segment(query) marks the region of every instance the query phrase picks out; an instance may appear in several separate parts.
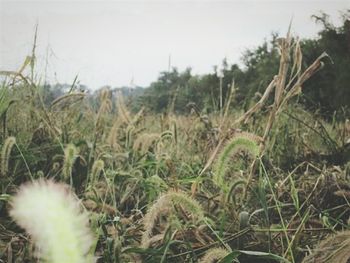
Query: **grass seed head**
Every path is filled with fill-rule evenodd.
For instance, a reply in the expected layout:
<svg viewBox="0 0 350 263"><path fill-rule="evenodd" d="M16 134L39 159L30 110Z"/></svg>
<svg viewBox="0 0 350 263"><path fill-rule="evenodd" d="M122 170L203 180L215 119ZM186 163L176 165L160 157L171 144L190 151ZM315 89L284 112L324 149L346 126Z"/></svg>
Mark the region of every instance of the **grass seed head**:
<svg viewBox="0 0 350 263"><path fill-rule="evenodd" d="M214 164L213 170L214 176L214 183L225 191L227 191L227 184L224 179L227 171L229 167L230 158L240 150L244 150L256 158L259 154L259 147L255 135L246 133L241 133L234 136L226 145L219 154Z"/></svg>
<svg viewBox="0 0 350 263"><path fill-rule="evenodd" d="M227 249L221 248L213 248L209 250L208 250L201 260L200 259L200 263L211 263L218 262L230 253Z"/></svg>
<svg viewBox="0 0 350 263"><path fill-rule="evenodd" d="M77 157L77 151L76 147L72 144L68 144L65 149L64 151L64 155L63 172L62 170L64 178L70 178L72 174L72 169L75 161Z"/></svg>
<svg viewBox="0 0 350 263"><path fill-rule="evenodd" d="M96 160L93 165L92 167L91 176L91 183L93 184L100 174L101 172L104 168L104 164L103 160Z"/></svg>
<svg viewBox="0 0 350 263"><path fill-rule="evenodd" d="M12 209L10 213L17 223L31 235L39 251L40 258L52 263L79 263L90 262L86 255L92 243L92 239L88 227L88 218L86 214L80 213L80 209L78 201L65 185L43 180L39 180L34 182L20 187L19 191L12 201Z"/></svg>
<svg viewBox="0 0 350 263"><path fill-rule="evenodd" d="M157 220L161 215L168 214L172 211L172 205L179 205L188 212L191 216L193 220L199 220L204 218L204 213L202 208L200 204L189 196L183 193L171 191L167 193L160 196L149 210L145 216L143 221L145 230L143 234L141 243L142 247L147 248L149 245L149 241L152 235L152 232L156 224Z"/></svg>
<svg viewBox="0 0 350 263"><path fill-rule="evenodd" d="M16 141L15 137L8 137L5 141L3 147L2 146L1 159L1 175L4 176L6 175L8 171L8 167L11 151L16 142Z"/></svg>

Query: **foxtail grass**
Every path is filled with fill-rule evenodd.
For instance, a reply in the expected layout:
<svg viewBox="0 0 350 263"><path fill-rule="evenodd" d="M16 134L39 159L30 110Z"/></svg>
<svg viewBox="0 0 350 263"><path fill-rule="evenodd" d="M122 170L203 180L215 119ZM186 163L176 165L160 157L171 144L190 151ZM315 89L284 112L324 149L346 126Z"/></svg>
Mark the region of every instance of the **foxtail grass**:
<svg viewBox="0 0 350 263"><path fill-rule="evenodd" d="M8 170L8 166L11 152L13 147L16 143L16 141L15 137L8 137L5 141L3 147L2 145L1 158L1 175L4 176L7 174Z"/></svg>
<svg viewBox="0 0 350 263"><path fill-rule="evenodd" d="M88 218L86 214L80 212L81 208L75 196L69 191L67 186L62 184L58 184L51 181L39 180L20 187L19 191L12 201L12 210L9 212L18 225L25 229L28 234L32 237L38 250L38 254L41 259L47 262L54 263L78 263L93 262L92 257L87 255L92 243L92 238L88 226Z"/></svg>
<svg viewBox="0 0 350 263"><path fill-rule="evenodd" d="M205 253L205 254L201 259L199 262L202 263L213 263L218 262L225 257L231 252L226 249L222 248L213 248L209 250Z"/></svg>
<svg viewBox="0 0 350 263"><path fill-rule="evenodd" d="M315 248L313 252L302 261L302 263L322 262L337 263L345 263L349 262L350 258L350 230L347 231L339 232L336 234L329 237L324 240Z"/></svg>
<svg viewBox="0 0 350 263"><path fill-rule="evenodd" d="M213 170L214 175L213 180L216 185L220 187L226 192L229 190L227 186L227 182L225 182L225 176L230 166L229 165L231 159L234 154L241 150L245 150L248 153L255 157L259 156L259 146L257 143L257 136L251 134L245 133L241 133L236 135L226 144L218 155L214 163Z"/></svg>
<svg viewBox="0 0 350 263"><path fill-rule="evenodd" d="M63 176L66 180L69 178L72 185L72 172L73 166L77 157L77 151L76 147L72 144L68 144L65 149L64 152L64 156L63 171L62 169Z"/></svg>
<svg viewBox="0 0 350 263"><path fill-rule="evenodd" d="M104 168L104 164L103 160L96 160L93 164L92 168L91 173L90 183L93 184L103 170Z"/></svg>
<svg viewBox="0 0 350 263"><path fill-rule="evenodd" d="M171 191L159 197L154 204L150 208L145 216L143 221L145 230L142 236L141 247L145 248L149 247L151 237L158 218L166 214L170 215L174 205L178 205L182 207L192 218L192 220L200 220L204 218L204 213L202 208L200 204L189 196L183 193Z"/></svg>

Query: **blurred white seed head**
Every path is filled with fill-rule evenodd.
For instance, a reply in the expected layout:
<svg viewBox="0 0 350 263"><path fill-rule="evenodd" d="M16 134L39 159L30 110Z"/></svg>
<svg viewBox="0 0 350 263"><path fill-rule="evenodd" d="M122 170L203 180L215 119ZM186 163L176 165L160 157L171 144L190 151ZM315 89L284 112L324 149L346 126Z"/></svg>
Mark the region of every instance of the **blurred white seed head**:
<svg viewBox="0 0 350 263"><path fill-rule="evenodd" d="M69 190L65 185L43 180L39 180L32 183L21 186L19 191L12 201L12 209L10 213L17 223L27 231L32 237L37 246L40 257L50 263L77 263L92 262L92 259L86 256L92 243L92 238L88 226L88 218L86 214L82 213L77 199Z"/></svg>

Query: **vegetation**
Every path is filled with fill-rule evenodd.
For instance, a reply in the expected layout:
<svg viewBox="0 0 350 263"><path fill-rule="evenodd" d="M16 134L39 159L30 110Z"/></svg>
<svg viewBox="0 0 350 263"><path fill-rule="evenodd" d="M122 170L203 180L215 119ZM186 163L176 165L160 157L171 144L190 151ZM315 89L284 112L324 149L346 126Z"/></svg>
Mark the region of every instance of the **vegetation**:
<svg viewBox="0 0 350 263"><path fill-rule="evenodd" d="M165 112L173 97L176 96L175 112L180 113L186 112L186 106L189 101L194 102L202 110L212 112L218 109L220 105L220 90L222 88L223 100L228 99L232 78L236 82L236 96L233 104L235 108L247 110L252 101L263 94L265 89L279 68L279 42L281 38L275 32L271 38L255 49L246 51L242 58L243 68L236 64L230 65L224 59L220 68L214 67L214 73L198 76L192 75L190 67L181 73L175 68L169 72L162 72L157 81L153 82L140 101L150 109L156 112ZM350 30L349 13L345 11L342 26L336 27L330 24L328 15L313 16L316 21L324 26L317 39L301 39L300 43L303 53L302 66L305 67L313 62L316 57L325 52L329 55L329 59L325 62L322 74L315 75L312 81L305 83L303 87L303 92L299 98L301 106L309 110L318 111L318 115L330 119L334 116L339 117L349 115L349 108L350 94L349 87L350 77L347 70L350 66L349 48Z"/></svg>
<svg viewBox="0 0 350 263"><path fill-rule="evenodd" d="M35 44L31 55L17 72L1 71L4 78L0 91L1 140L0 213L0 262L90 262L95 257L98 262L326 262L346 263L349 259L350 199L350 163L349 82L350 46L345 44L349 36L349 20L344 19L344 25L337 29L329 24L326 16L316 17L325 26L317 40L300 40L289 33L283 38L276 37L253 51L248 51L244 57L245 69L224 62L222 75L192 76L190 70L165 72L148 89L132 98L122 91L117 93L106 87L92 94L73 83L67 90L54 90L49 86L39 84L35 77Z"/></svg>

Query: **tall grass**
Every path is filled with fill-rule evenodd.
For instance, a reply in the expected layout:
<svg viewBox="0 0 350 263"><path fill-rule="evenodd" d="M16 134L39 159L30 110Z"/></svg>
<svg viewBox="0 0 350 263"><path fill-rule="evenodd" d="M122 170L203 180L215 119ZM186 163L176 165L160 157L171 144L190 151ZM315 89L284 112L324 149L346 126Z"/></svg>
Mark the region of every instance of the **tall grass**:
<svg viewBox="0 0 350 263"><path fill-rule="evenodd" d="M32 241L42 260L50 262L90 262L95 255L99 262L218 262L301 262L305 257L305 263L315 259L330 260L349 257L344 251L348 244L343 238L349 229L350 193L347 163L335 165L323 157L330 153L337 153L350 134L345 122L330 125L302 109L293 99L303 92L302 85L322 68L324 53L312 64L304 69L300 42L289 34L278 41L281 57L278 71L259 100L245 112L231 106L236 90L233 80L227 100L220 97L220 111L205 115L198 106L190 102L188 116L177 116L174 111L179 96L175 93L166 113L161 115L150 114L144 107L137 112L130 111L127 99L109 89L103 89L94 96L77 90L74 81L69 93L50 99L35 79L35 53L15 72L1 72L5 79L0 92L2 120L1 143L1 161L0 230L0 258L4 261L31 262L37 260L37 253L32 253ZM319 255L316 247L326 248L318 241L325 238L332 232L340 238L335 252ZM92 240L89 228L97 237Z"/></svg>

